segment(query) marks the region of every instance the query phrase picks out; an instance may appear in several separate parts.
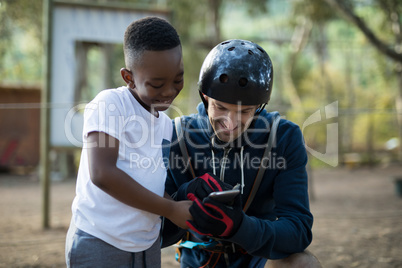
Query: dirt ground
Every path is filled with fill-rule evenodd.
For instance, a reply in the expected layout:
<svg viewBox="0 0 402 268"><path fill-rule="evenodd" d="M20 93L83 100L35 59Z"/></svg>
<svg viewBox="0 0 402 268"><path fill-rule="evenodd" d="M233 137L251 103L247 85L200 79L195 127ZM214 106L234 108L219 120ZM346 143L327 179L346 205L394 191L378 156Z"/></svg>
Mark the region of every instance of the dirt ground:
<svg viewBox="0 0 402 268"><path fill-rule="evenodd" d="M336 267L402 267L402 198L397 195L392 177L402 176L402 167L393 166L379 168L333 169L314 170L312 174L311 209L315 216L313 244L308 248L320 259L323 266L327 268ZM64 260L64 247L65 235L71 215L70 208L74 194L75 180L53 181L51 189L51 228L47 230L41 229L41 187L36 175L26 176L15 176L0 174L0 267L65 267ZM173 248L163 249L162 267L179 267L174 258Z"/></svg>

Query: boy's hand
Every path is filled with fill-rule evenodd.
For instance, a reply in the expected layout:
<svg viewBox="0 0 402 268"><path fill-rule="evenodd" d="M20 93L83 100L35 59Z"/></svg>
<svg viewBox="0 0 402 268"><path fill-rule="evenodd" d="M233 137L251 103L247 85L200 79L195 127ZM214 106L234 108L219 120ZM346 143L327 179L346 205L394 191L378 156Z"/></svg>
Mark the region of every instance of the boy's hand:
<svg viewBox="0 0 402 268"><path fill-rule="evenodd" d="M227 190L232 189L232 186L220 180L214 175L209 173L205 173L205 174L199 177L194 178L189 184L186 191L186 196L188 196L188 194L193 194L198 198L202 200L202 199L206 197L212 192Z"/></svg>
<svg viewBox="0 0 402 268"><path fill-rule="evenodd" d="M233 206L229 206L208 197L201 202L199 199L192 194L187 197L195 202L190 208L191 215L193 216L193 220L188 221L187 224L190 229L202 235L205 235L217 237L230 237L238 230L244 216L242 209L241 199L240 195L235 198Z"/></svg>
<svg viewBox="0 0 402 268"><path fill-rule="evenodd" d="M172 222L178 226L183 229L188 229L188 227L186 223L188 220L192 220L192 217L190 213L189 209L193 203L192 201L172 201L173 206L172 207L172 211L170 215L166 217Z"/></svg>

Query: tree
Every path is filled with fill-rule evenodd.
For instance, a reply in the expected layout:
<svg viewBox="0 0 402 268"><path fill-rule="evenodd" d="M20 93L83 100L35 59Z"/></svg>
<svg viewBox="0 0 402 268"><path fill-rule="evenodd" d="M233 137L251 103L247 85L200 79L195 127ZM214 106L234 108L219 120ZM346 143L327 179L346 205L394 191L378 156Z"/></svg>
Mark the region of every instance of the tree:
<svg viewBox="0 0 402 268"><path fill-rule="evenodd" d="M328 4L335 8L336 11L346 19L352 23L366 36L370 43L374 45L379 51L392 59L398 62L402 63L402 51L400 47L402 43L401 23L402 3L398 0L379 0L373 1L381 8L379 9L388 14L393 31L395 35L395 45L388 44L384 41L380 39L378 35L371 29L368 26L365 21L356 14L354 10L353 2L351 1L346 2L345 0L325 0Z"/></svg>
<svg viewBox="0 0 402 268"><path fill-rule="evenodd" d="M396 100L396 109L399 127L399 141L402 142L402 20L401 16L402 12L402 3L398 0L374 0L373 3L385 14L388 19L387 23L394 37L394 43L392 44L385 42L379 37L380 33L375 33L367 24L364 20L357 15L354 8L353 1L337 0L324 0L330 5L343 17L350 22L361 31L368 40L377 50L391 59L396 63L395 69L395 73L398 79L398 94ZM402 160L402 144L399 147L399 160Z"/></svg>

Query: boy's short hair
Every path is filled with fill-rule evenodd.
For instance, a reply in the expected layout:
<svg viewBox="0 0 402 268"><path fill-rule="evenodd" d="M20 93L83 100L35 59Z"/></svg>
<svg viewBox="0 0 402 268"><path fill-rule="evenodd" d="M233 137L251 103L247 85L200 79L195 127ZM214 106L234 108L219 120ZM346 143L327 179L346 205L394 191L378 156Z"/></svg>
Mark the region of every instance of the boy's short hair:
<svg viewBox="0 0 402 268"><path fill-rule="evenodd" d="M176 47L181 44L180 39L174 27L170 23L163 19L156 17L146 17L132 22L127 28L124 37L124 51L126 68L130 69L135 64L139 61L142 54L145 50L156 51L168 50Z"/></svg>

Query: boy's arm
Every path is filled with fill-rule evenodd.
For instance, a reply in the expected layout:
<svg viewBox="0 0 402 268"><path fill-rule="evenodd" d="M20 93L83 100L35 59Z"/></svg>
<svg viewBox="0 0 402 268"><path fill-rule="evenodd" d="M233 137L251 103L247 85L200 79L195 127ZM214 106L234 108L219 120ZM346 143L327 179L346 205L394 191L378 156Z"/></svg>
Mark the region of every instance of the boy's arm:
<svg viewBox="0 0 402 268"><path fill-rule="evenodd" d="M189 208L193 202L187 201L177 202L161 197L145 188L116 166L118 156L119 144L119 140L103 132L92 132L88 134L88 144L95 145L87 149L90 175L91 181L98 187L116 199L125 204L145 211L166 217L181 228L187 228L186 221L192 218L189 212Z"/></svg>
<svg viewBox="0 0 402 268"><path fill-rule="evenodd" d="M164 198L171 200L174 200L165 190L164 194Z"/></svg>

